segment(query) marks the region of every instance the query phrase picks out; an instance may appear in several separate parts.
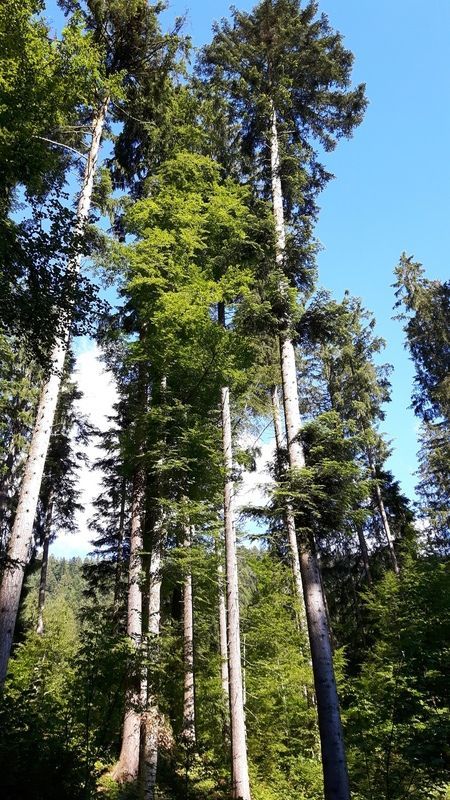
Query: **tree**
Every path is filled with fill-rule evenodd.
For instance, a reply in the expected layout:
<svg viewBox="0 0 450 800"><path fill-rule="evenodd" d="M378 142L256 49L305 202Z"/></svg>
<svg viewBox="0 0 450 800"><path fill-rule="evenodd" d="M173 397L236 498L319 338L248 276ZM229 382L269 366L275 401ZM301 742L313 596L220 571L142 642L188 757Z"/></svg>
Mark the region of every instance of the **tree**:
<svg viewBox="0 0 450 800"><path fill-rule="evenodd" d="M70 353L65 363L62 385L55 417L55 423L46 460L35 525L35 541L37 546L42 546L42 555L39 590L37 632L41 635L44 631L44 608L46 595L48 563L50 546L55 537L55 529L73 533L76 529L75 513L84 509L79 502L79 492L76 487L79 470L86 461L83 453L74 449L82 444L85 448L93 431L87 420L77 413L75 404L82 397L71 377L74 364L74 357Z"/></svg>
<svg viewBox="0 0 450 800"><path fill-rule="evenodd" d="M449 352L450 284L428 279L421 264L403 254L395 271L398 318L404 321L404 329L406 336L406 345L415 366L414 390L411 403L416 414L422 421L419 458L419 482L418 490L421 501L421 512L438 546L445 549L448 536L448 510L450 494L448 465L449 461L450 395L448 370Z"/></svg>
<svg viewBox="0 0 450 800"><path fill-rule="evenodd" d="M0 11L0 42L4 58L0 72L0 162L2 166L2 182L0 187L1 269L0 331L17 336L44 368L48 367L49 352L65 329L67 317L72 316L79 322L92 301L92 290L87 282L80 282L75 292L61 279L67 260L80 245L70 235L74 225L74 216L68 205L64 187L70 167L81 161L86 120L82 118L85 105L92 96L92 71L95 66L91 41L82 35L78 20L72 19L59 40L52 36L46 21L39 15L44 5L38 0L29 0L19 4L12 0L6 0Z"/></svg>
<svg viewBox="0 0 450 800"><path fill-rule="evenodd" d="M305 341L310 343L311 350L307 358L306 373L312 371L318 384L318 391L323 393L320 403L324 408L335 410L342 420L348 435L359 438L359 459L365 466L372 480L371 486L372 502L378 514L393 569L398 574L399 568L391 527L395 522L387 512L384 496L386 488L382 480L382 467L389 453L388 448L378 430L379 422L384 419L384 404L390 400L389 365L377 365L375 359L384 347L384 341L374 334L375 320L362 306L360 300L346 296L342 303L337 303L326 293L319 293L313 301L299 324L299 330ZM357 525L360 541L363 535L360 525ZM364 513L360 520L364 523ZM363 552L366 545L362 542Z"/></svg>
<svg viewBox="0 0 450 800"><path fill-rule="evenodd" d="M374 645L367 650L360 675L347 687L353 698L346 715L350 754L350 765L356 791L364 800L375 796L395 800L408 796L416 798L444 797L449 776L446 746L448 727L446 680L442 667L449 622L448 594L448 567L435 558L416 560L407 558L399 579L389 572L366 597L370 622L376 637Z"/></svg>
<svg viewBox="0 0 450 800"><path fill-rule="evenodd" d="M229 100L230 118L239 120L243 130L242 140L247 152L260 157L265 169L257 174L266 196L272 196L276 235L276 261L279 302L278 317L285 418L290 469L294 472L304 467L304 457L299 439L300 420L292 326L297 314L289 301L296 297L288 290L305 282L305 271L311 251L309 236L316 211L314 198L328 177L318 161L312 142L317 141L327 149L333 149L339 136L349 136L360 121L365 106L364 87L350 88L352 56L343 46L341 36L333 31L324 15L316 19L317 4L310 2L301 10L297 2L282 0L271 2L264 0L249 14L234 12L232 25L225 21L216 27L214 41L203 52L203 66L211 81ZM319 570L314 550L303 541L300 559L315 678L324 771L326 798L349 798L349 792L338 700L333 673L332 653ZM285 219L294 228L287 244ZM292 250L299 260L292 260Z"/></svg>
<svg viewBox="0 0 450 800"><path fill-rule="evenodd" d="M80 239L84 234L91 206L95 175L101 142L112 97L116 95L126 96L126 87L155 72L155 64L160 65L161 51L165 51L166 39L161 36L155 18L161 7L150 8L144 0L139 0L131 6L114 0L107 4L88 3L84 4L63 0L62 5L66 10L81 13L90 42L95 46L87 64L92 80L89 112L92 126L89 147L78 200L75 230L76 239ZM69 316L61 336L55 346L50 359L50 376L42 391L19 499L9 551L10 563L15 565L4 575L1 589L0 636L1 642L0 683L4 682L20 595L44 464L56 407L71 321ZM76 283L81 263L81 254L79 248L68 264L66 278L68 285ZM134 32L133 43L129 38L130 29Z"/></svg>

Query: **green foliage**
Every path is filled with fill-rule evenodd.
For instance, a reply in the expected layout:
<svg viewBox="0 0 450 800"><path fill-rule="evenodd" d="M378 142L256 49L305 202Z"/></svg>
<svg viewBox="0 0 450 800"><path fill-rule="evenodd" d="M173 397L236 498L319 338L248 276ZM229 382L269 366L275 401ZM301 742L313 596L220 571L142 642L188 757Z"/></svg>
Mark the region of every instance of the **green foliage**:
<svg viewBox="0 0 450 800"><path fill-rule="evenodd" d="M299 630L292 600L292 578L289 568L277 562L268 554L249 551L245 556L241 576L241 585L243 600L242 619L249 756L253 772L255 797L262 799L280 797L284 800L297 794L311 800L319 799L323 790L320 764L318 759L319 743L315 710L311 700L313 692L312 674L307 655L307 643Z"/></svg>
<svg viewBox="0 0 450 800"><path fill-rule="evenodd" d="M403 254L395 271L396 279L396 308L400 309L397 317L405 322L406 345L415 365L415 388L412 399L413 410L422 420L420 439L418 492L421 499L420 508L432 545L444 551L448 551L450 488L449 468L450 452L450 381L448 371L450 352L449 340L450 304L450 284L425 278L423 266Z"/></svg>
<svg viewBox="0 0 450 800"><path fill-rule="evenodd" d="M443 797L444 787L449 778L448 759L449 716L447 667L450 618L449 566L434 559L406 562L399 580L391 573L386 575L373 592L367 594L366 602L376 639L365 659L360 676L347 686L349 707L346 713L347 734L350 747L350 767L358 798L390 798L396 800L409 795L419 800L436 796Z"/></svg>

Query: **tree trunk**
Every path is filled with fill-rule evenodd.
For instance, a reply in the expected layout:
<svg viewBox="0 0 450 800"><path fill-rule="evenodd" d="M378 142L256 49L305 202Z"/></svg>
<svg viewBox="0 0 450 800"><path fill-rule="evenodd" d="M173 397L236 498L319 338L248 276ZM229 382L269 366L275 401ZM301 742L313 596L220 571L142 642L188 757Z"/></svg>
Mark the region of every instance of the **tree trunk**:
<svg viewBox="0 0 450 800"><path fill-rule="evenodd" d="M46 513L44 526L43 549L42 559L38 600L38 619L36 631L39 635L43 635L44 631L44 624L43 613L45 602L47 581L48 563L51 532L51 528L53 512L53 498L50 496Z"/></svg>
<svg viewBox="0 0 450 800"><path fill-rule="evenodd" d="M331 641L318 562L313 540L301 542L300 553L300 565L313 668L321 745L325 800L349 800L350 793L339 704L334 673ZM280 335L281 364L287 443L290 468L295 471L305 466L303 449L298 437L301 428L294 346L289 335ZM272 106L271 133L271 164L273 207L277 240L276 264L283 266L285 247L285 233L276 112Z"/></svg>
<svg viewBox="0 0 450 800"><path fill-rule="evenodd" d="M298 545L296 533L294 512L291 503L287 502L284 515L286 528L288 536L288 540L295 591L299 610L299 625L301 630L306 631L306 626L305 611ZM274 385L271 390L271 395L274 429L278 463L281 470L281 462L280 455L283 445L283 440L280 410L278 386Z"/></svg>
<svg viewBox="0 0 450 800"><path fill-rule="evenodd" d="M54 347L51 359L51 374L42 390L28 456L21 485L18 504L8 550L8 567L5 571L0 590L0 686L3 685L6 676L20 599L25 569L32 543L33 527L42 479L58 398L63 367L68 346L70 323L68 323L66 332ZM106 98L99 109L93 123L92 139L83 178L83 183L78 202L76 233L83 233L91 204L94 178L103 131L110 98ZM76 275L80 269L81 257L76 255L68 267L68 274Z"/></svg>
<svg viewBox="0 0 450 800"><path fill-rule="evenodd" d="M184 686L182 739L186 747L191 750L195 747L196 741L195 698L194 648L193 592L192 587L192 572L190 563L185 565L185 573L183 589L183 644L184 666ZM191 542L191 529L186 525L184 546L186 553L190 554Z"/></svg>
<svg viewBox="0 0 450 800"><path fill-rule="evenodd" d="M123 477L121 484L120 508L119 515L119 526L117 542L114 587L114 611L116 615L119 611L120 599L120 594L122 577L123 559L123 545L125 529L125 514L126 492L126 479Z"/></svg>
<svg viewBox="0 0 450 800"><path fill-rule="evenodd" d="M221 682L223 697L229 705L229 686L228 663L227 630L226 604L223 583L223 566L219 561L218 568L218 581L219 603L219 643L221 663Z"/></svg>
<svg viewBox="0 0 450 800"><path fill-rule="evenodd" d="M391 531L381 491L377 478L376 468L372 456L369 451L368 456L369 465L372 477L374 481L375 498L387 542L392 565L395 573L398 575L400 570L395 550L393 537Z"/></svg>
<svg viewBox="0 0 450 800"><path fill-rule="evenodd" d="M154 677L151 673L147 678L146 686L147 690L144 738L144 753L143 776L144 796L145 800L154 800L155 795L157 771L160 718L154 683ZM153 543L149 567L149 600L148 649L150 673L152 664L156 664L159 656L159 644L161 611L162 555L162 526Z"/></svg>
<svg viewBox="0 0 450 800"><path fill-rule="evenodd" d="M141 467L136 472L133 480L131 518L129 572L127 611L127 632L133 651L133 660L127 693L122 738L121 750L119 760L112 772L113 779L119 782L130 782L137 781L139 774L140 738L142 710L141 705L141 670L140 659L142 640L142 558L143 542L142 538L145 485L145 474Z"/></svg>
<svg viewBox="0 0 450 800"><path fill-rule="evenodd" d="M367 580L369 587L372 583L372 579L371 574L369 557L366 539L365 540L364 532L361 525L357 524L356 528L360 547L361 555Z"/></svg>
<svg viewBox="0 0 450 800"><path fill-rule="evenodd" d="M234 523L234 486L232 474L232 437L229 388L224 386L221 393L223 452L225 470L224 503L225 554L226 570L227 641L228 645L229 689L232 772L232 800L251 800L248 770L245 717L244 712L240 636L240 619L236 539ZM219 317L224 325L224 309Z"/></svg>

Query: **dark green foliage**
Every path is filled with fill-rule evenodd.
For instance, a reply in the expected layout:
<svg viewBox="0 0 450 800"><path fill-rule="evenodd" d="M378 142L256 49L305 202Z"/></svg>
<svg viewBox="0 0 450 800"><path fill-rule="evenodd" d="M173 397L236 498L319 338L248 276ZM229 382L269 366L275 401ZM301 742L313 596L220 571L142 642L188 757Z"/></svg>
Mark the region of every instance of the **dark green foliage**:
<svg viewBox="0 0 450 800"><path fill-rule="evenodd" d="M358 799L375 798L395 800L406 797L413 797L418 799L445 797L445 788L450 778L448 745L450 730L449 703L448 645L450 632L450 579L448 565L432 558L419 561L409 560L404 565L400 579L389 573L365 599L375 642L367 652L359 678L347 686L349 708L346 714L347 733L350 746L350 766Z"/></svg>
<svg viewBox="0 0 450 800"><path fill-rule="evenodd" d="M405 321L406 345L410 352L416 370L415 381L416 388L413 398L413 409L426 423L442 418L448 419L450 415L450 395L448 367L450 356L449 330L450 326L450 283L425 278L423 266L404 254L396 270L396 308L400 309L399 318Z"/></svg>
<svg viewBox="0 0 450 800"><path fill-rule="evenodd" d="M271 113L276 113L280 153L280 171L288 230L288 237L284 268L291 284L303 288L310 286L315 247L311 245L312 225L317 214L316 197L330 177L320 162L317 148L333 149L339 137L348 136L361 121L365 106L364 86L351 87L352 54L344 48L341 35L332 30L325 15L318 14L318 3L308 2L303 8L297 0L261 0L249 14L232 9L232 21L223 20L215 28L213 42L204 48L200 62L200 71L205 80L205 94L217 95L218 112L222 117L225 108L232 128L239 130L238 148L241 154L239 172L248 174L267 200L271 197L270 174Z"/></svg>
<svg viewBox="0 0 450 800"><path fill-rule="evenodd" d="M450 350L449 336L450 324L450 284L426 278L422 265L403 254L395 271L398 318L405 322L406 343L415 367L415 388L412 399L414 411L422 421L420 439L418 492L421 500L420 509L433 546L448 553L449 540L450 474L450 380L449 376Z"/></svg>

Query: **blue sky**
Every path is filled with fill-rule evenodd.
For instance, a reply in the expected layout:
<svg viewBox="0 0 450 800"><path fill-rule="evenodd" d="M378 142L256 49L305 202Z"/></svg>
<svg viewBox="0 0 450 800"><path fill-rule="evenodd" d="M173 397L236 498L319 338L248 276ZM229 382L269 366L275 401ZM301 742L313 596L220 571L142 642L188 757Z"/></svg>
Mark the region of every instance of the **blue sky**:
<svg viewBox="0 0 450 800"><path fill-rule="evenodd" d="M327 166L336 176L323 193L317 234L323 246L319 259L320 283L340 298L346 289L360 297L377 318L377 333L387 340L384 360L394 365L392 401L388 408L384 428L395 449L389 465L409 496L413 494L417 444L417 422L409 408L413 369L404 350L401 324L393 319L393 269L403 249L423 263L429 277L442 279L448 276L447 255L450 251L450 156L450 3L446 0L430 0L426 5L418 0L322 0L319 7L329 16L331 24L345 36L346 45L355 53L354 80L366 82L370 104L364 122L351 141L342 141L335 152L327 156ZM228 14L229 3L220 0L207 4L199 0L174 0L165 16L168 22L177 15L187 14L186 30L198 46L209 40L212 22ZM48 4L48 15L58 24L60 17L53 1ZM240 9L251 9L253 2L235 0Z"/></svg>

